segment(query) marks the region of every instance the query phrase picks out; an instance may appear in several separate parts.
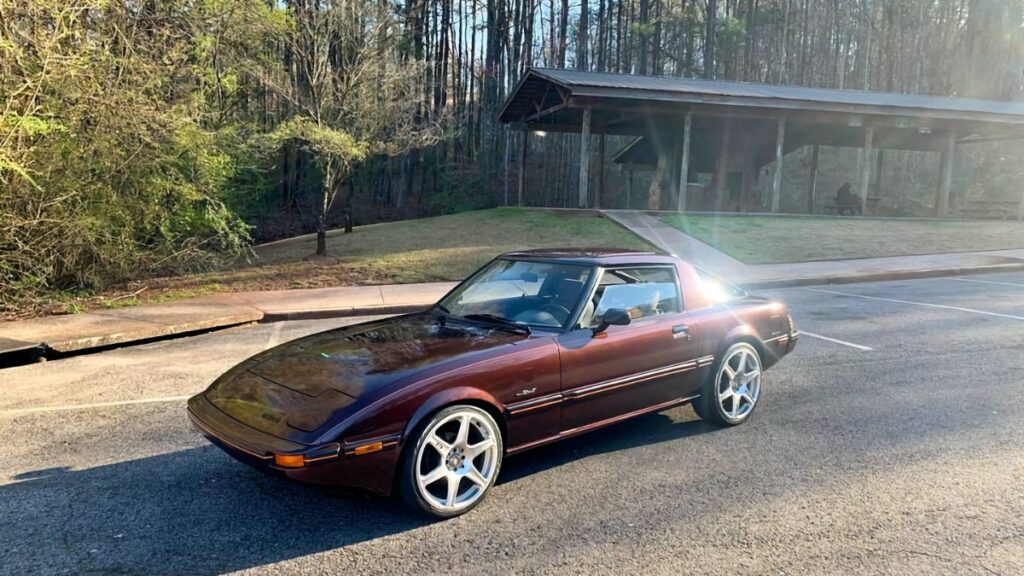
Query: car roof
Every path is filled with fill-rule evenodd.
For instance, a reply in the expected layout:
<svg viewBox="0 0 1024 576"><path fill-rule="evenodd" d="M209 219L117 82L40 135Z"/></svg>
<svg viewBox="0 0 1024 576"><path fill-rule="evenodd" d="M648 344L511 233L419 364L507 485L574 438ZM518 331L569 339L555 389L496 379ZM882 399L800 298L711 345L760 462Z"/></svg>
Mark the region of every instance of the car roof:
<svg viewBox="0 0 1024 576"><path fill-rule="evenodd" d="M570 264L575 264L608 266L630 264L675 264L678 260L672 256L646 251L612 248L585 248L550 248L518 251L502 254L499 258L513 259L542 260Z"/></svg>

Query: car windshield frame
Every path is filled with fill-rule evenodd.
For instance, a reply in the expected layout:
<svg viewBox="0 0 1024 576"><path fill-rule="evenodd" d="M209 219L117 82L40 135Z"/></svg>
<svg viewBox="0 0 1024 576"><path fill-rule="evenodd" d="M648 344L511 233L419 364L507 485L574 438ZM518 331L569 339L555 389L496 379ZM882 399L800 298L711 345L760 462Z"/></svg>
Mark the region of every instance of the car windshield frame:
<svg viewBox="0 0 1024 576"><path fill-rule="evenodd" d="M482 321L464 318L463 316L450 312L451 300L458 297L475 284L477 280L499 262L523 262L561 266L569 266L587 270L588 274L586 281L580 290L567 318L561 325L557 326L524 322L517 322L511 319L508 320L532 331L565 332L576 322L582 310L582 305L587 295L591 293L594 286L601 267L593 264L567 261L555 259L520 257L499 257L490 261L454 287L432 306L431 310L453 319L476 323L482 323Z"/></svg>

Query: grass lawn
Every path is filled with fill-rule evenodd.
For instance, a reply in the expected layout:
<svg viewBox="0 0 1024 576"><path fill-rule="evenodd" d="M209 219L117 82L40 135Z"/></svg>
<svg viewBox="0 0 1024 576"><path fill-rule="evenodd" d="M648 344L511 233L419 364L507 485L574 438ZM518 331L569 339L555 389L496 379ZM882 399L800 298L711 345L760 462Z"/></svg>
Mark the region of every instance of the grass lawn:
<svg viewBox="0 0 1024 576"><path fill-rule="evenodd" d="M701 240L748 264L777 263L856 258L1024 248L1024 222L972 222L842 218L728 216L666 215L661 217L664 222Z"/></svg>
<svg viewBox="0 0 1024 576"><path fill-rule="evenodd" d="M315 235L304 236L255 247L256 261L224 270L187 276L143 279L116 287L101 294L69 296L44 309L25 312L29 315L83 311L88 309L130 306L142 303L172 301L216 292L266 290L459 280L500 253L521 249L551 247L607 247L653 250L650 245L612 222L600 217L507 208L497 208L436 217L356 227L353 233L328 232L328 256L315 257Z"/></svg>
<svg viewBox="0 0 1024 576"><path fill-rule="evenodd" d="M498 254L519 249L551 247L615 247L652 250L644 241L604 218L573 215L568 213L531 211L513 208L497 208L437 217L357 227L349 236L336 231L328 236L329 266L344 274L345 284L410 283L461 279ZM311 235L256 247L261 264L270 266L299 264L304 268L320 266L322 260L311 256L315 249L315 235Z"/></svg>

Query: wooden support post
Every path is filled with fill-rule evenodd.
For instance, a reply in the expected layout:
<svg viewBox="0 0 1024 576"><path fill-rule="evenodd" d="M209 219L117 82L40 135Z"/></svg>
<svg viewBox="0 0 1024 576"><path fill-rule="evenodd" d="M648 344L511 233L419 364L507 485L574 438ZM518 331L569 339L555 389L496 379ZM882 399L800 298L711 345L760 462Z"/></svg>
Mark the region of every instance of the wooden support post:
<svg viewBox="0 0 1024 576"><path fill-rule="evenodd" d="M731 142L732 117L725 117L723 125L718 155L716 162L714 181L714 191L715 195L714 210L719 211L723 210L725 195L728 190L728 173Z"/></svg>
<svg viewBox="0 0 1024 576"><path fill-rule="evenodd" d="M777 126L777 134L775 156L775 171L773 176L772 191L771 212L775 213L779 212L781 200L781 187L785 130L785 118L779 118Z"/></svg>
<svg viewBox="0 0 1024 576"><path fill-rule="evenodd" d="M880 199L884 194L882 189L882 185L884 162L884 148L879 148L876 153L876 162L874 174L874 196Z"/></svg>
<svg viewBox="0 0 1024 576"><path fill-rule="evenodd" d="M520 208L524 206L524 201L526 181L526 161L528 149L529 130L523 130L519 162L518 187L517 204Z"/></svg>
<svg viewBox="0 0 1024 576"><path fill-rule="evenodd" d="M631 199L633 184L633 169L626 169L627 175L625 193L625 209L631 209Z"/></svg>
<svg viewBox="0 0 1024 576"><path fill-rule="evenodd" d="M688 177L690 158L690 144L692 124L692 112L688 111L685 115L682 146L679 173L679 181L677 203L677 212L684 212L686 208Z"/></svg>
<svg viewBox="0 0 1024 576"><path fill-rule="evenodd" d="M595 193L595 198L594 207L600 209L602 205L602 198L604 190L605 166L605 135L603 132L599 135L598 158L598 167L597 185Z"/></svg>
<svg viewBox="0 0 1024 576"><path fill-rule="evenodd" d="M820 150L820 146L816 144L812 146L812 151L810 168L808 194L807 214L814 214L816 198L816 190Z"/></svg>
<svg viewBox="0 0 1024 576"><path fill-rule="evenodd" d="M590 144L591 128L592 110L588 108L583 110L582 126L580 148L579 181L579 189L578 208L586 208L588 204L590 161Z"/></svg>
<svg viewBox="0 0 1024 576"><path fill-rule="evenodd" d="M956 149L956 133L952 131L947 133L946 146L942 153L941 160L940 183L935 210L935 216L941 218L948 216L951 184L952 180L953 163Z"/></svg>
<svg viewBox="0 0 1024 576"><path fill-rule="evenodd" d="M871 178L873 139L875 129L871 126L866 126L864 132L864 154L863 152L860 168L860 180L859 184L860 190L861 215L867 215L867 200L869 192L869 187Z"/></svg>
<svg viewBox="0 0 1024 576"><path fill-rule="evenodd" d="M666 160L667 167L666 172L668 186L667 209L674 209L678 201L678 173L679 165L677 160L681 152L681 134L675 134L673 131L672 146Z"/></svg>
<svg viewBox="0 0 1024 576"><path fill-rule="evenodd" d="M754 146L748 141L744 147L742 158L742 174L741 195L739 208L741 212L747 212L751 206L750 202L753 197L753 192L756 185L757 177L757 171ZM760 205L757 210L760 211Z"/></svg>

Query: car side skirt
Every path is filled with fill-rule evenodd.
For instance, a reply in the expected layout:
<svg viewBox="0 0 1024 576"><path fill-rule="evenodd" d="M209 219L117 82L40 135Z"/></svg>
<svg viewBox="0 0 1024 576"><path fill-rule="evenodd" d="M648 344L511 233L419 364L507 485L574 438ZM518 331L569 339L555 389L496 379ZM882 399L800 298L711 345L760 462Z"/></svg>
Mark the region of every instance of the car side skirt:
<svg viewBox="0 0 1024 576"><path fill-rule="evenodd" d="M506 452L511 455L544 445L596 430L640 415L663 410L690 402L699 397L699 395L682 397L603 420L560 432L559 434L510 448Z"/></svg>

